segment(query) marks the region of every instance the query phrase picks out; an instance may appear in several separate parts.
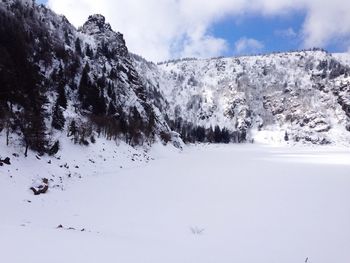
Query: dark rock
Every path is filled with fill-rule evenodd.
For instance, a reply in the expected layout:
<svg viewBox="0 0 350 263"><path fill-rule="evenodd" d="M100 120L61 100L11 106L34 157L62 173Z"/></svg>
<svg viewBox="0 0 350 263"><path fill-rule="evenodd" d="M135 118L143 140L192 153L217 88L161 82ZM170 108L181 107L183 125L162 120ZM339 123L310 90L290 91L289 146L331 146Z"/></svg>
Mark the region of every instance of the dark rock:
<svg viewBox="0 0 350 263"><path fill-rule="evenodd" d="M350 132L350 124L347 124L346 126L346 130Z"/></svg>
<svg viewBox="0 0 350 263"><path fill-rule="evenodd" d="M44 185L46 186L42 186L41 190L40 188L37 189L33 187L30 188L30 190L32 190L35 196L36 195L45 194L48 190L48 185Z"/></svg>
<svg viewBox="0 0 350 263"><path fill-rule="evenodd" d="M48 153L51 157L52 156L58 153L58 152L60 148L59 141L56 141L52 147L50 149Z"/></svg>
<svg viewBox="0 0 350 263"><path fill-rule="evenodd" d="M31 187L30 190L32 190L35 196L36 195L44 194L48 191L49 187L48 182L49 182L47 178L43 178L42 180L43 184L38 186L38 187L34 188L36 187Z"/></svg>
<svg viewBox="0 0 350 263"><path fill-rule="evenodd" d="M6 158L2 160L0 158L0 164L4 164L11 165L10 159L11 158L7 157Z"/></svg>

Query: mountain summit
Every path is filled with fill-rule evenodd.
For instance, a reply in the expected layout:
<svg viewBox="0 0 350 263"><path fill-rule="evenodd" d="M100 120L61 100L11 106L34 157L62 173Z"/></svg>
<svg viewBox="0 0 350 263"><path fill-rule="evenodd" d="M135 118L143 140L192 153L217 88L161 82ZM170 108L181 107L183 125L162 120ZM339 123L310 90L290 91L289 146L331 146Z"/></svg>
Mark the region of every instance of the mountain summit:
<svg viewBox="0 0 350 263"><path fill-rule="evenodd" d="M92 35L93 34L100 33L104 33L107 31L112 31L111 25L105 22L105 18L104 16L99 14L95 14L88 17L88 19L83 26L83 28L82 32Z"/></svg>

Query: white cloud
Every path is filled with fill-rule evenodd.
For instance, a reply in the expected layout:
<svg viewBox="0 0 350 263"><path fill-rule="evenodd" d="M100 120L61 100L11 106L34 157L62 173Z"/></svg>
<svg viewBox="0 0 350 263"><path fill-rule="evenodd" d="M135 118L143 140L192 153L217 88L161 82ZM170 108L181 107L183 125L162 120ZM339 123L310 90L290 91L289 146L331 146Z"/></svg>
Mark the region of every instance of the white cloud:
<svg viewBox="0 0 350 263"><path fill-rule="evenodd" d="M300 33L305 47L319 46L323 47L332 42L341 39L347 42L350 40L350 17L347 12L350 8L350 1L346 0L245 0L217 0L213 1L191 0L76 0L49 0L48 5L57 12L65 15L76 26L81 26L89 15L95 13L103 13L114 29L124 33L129 49L133 52L138 53L149 59L157 61L179 56L202 56L206 57L219 55L227 50L227 44L225 40L213 36L209 29L215 23L228 16L244 17L246 15L279 16L292 15L299 11L303 12L307 15Z"/></svg>
<svg viewBox="0 0 350 263"><path fill-rule="evenodd" d="M263 50L264 46L265 45L261 42L255 39L243 37L244 38L239 39L235 44L235 53L238 54L246 54L257 53Z"/></svg>
<svg viewBox="0 0 350 263"><path fill-rule="evenodd" d="M350 38L350 18L349 14L350 6L350 2L342 0L322 1L316 1L314 0L309 3L308 7L309 11L308 12L307 17L304 23L303 28L304 45L307 47L314 46L323 46L337 39L342 39L342 41L348 41Z"/></svg>
<svg viewBox="0 0 350 263"><path fill-rule="evenodd" d="M277 30L275 31L275 35L285 38L294 38L298 36L298 35L293 28L289 27L289 28L281 30Z"/></svg>
<svg viewBox="0 0 350 263"><path fill-rule="evenodd" d="M182 45L179 45L180 49L177 53L173 52L176 57L215 57L220 55L224 52L228 50L228 44L226 40L219 38L215 38L209 35L204 34L196 37L191 36L190 38L184 40Z"/></svg>

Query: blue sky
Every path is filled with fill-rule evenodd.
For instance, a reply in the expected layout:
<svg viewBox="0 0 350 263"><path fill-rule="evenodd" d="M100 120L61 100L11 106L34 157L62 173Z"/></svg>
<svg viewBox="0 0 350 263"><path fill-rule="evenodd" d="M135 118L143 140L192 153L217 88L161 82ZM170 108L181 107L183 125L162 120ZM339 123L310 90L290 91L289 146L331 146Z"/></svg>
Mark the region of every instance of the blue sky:
<svg viewBox="0 0 350 263"><path fill-rule="evenodd" d="M232 55L232 51L234 48L234 43L243 37L255 39L264 43L264 48L261 49L261 52L286 51L299 48L301 43L297 36L292 37L284 35L282 31L290 28L297 32L299 31L305 18L303 14L294 13L294 16L288 16L283 18L279 17L274 18L258 16L252 16L240 18L229 17L211 26L209 30L210 30L211 35L227 40L229 47L227 51L225 51L223 55ZM37 3L41 3L45 4L47 0L37 0Z"/></svg>
<svg viewBox="0 0 350 263"><path fill-rule="evenodd" d="M230 17L213 25L210 30L213 35L227 40L230 46L228 50L232 50L236 41L243 37L257 40L264 44L264 48L261 48L261 52L285 51L299 48L301 43L297 32L299 32L302 26L304 19L304 15L295 13L294 16L284 18L278 17L270 18L272 17L252 16L241 18L236 18ZM290 34L286 33L289 28L290 30Z"/></svg>
<svg viewBox="0 0 350 263"><path fill-rule="evenodd" d="M240 1L230 0L218 0L218 3L212 4L195 0L188 1L184 0L173 1L169 0L102 0L98 3L92 0L79 0L80 6L75 2L70 0L50 0L50 7L57 12L63 14L76 26L80 26L91 13L103 13L114 29L123 33L131 51L138 53L154 61L170 58L188 56L197 56L201 57L221 55L228 56L244 54L266 53L278 51L286 51L304 48L321 47L333 52L344 52L350 45L350 30L343 18L339 21L344 21L343 29L337 27L337 16L341 17L341 9L329 10L330 15L327 14L329 6L315 0L295 0L296 5L290 5L291 1L287 0L254 0L256 5L261 5L263 10L251 10L251 7L233 7ZM343 0L332 0L346 5L347 1ZM45 4L46 0L37 0L37 2ZM246 1L248 6L253 5L252 1ZM176 9L181 11L173 16ZM328 19L323 19L325 13ZM135 12L136 5L139 10ZM346 18L350 16L343 14ZM333 6L338 6L335 2Z"/></svg>
<svg viewBox="0 0 350 263"><path fill-rule="evenodd" d="M37 3L42 4L46 4L47 1L45 0L36 0Z"/></svg>

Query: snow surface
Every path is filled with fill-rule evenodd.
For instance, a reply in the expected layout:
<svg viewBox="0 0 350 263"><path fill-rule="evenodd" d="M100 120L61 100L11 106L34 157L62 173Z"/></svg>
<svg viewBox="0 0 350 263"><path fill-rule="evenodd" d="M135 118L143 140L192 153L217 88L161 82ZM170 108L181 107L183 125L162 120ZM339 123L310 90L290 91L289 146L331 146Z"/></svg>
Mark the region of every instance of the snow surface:
<svg viewBox="0 0 350 263"><path fill-rule="evenodd" d="M345 52L347 53L333 53L332 56L342 63L346 65L350 65L350 52Z"/></svg>
<svg viewBox="0 0 350 263"><path fill-rule="evenodd" d="M127 145L114 146L104 150L109 152L116 148L120 159L103 161L98 158L103 141L98 140L96 144L78 153L78 149L85 149L80 146L63 147L61 160L53 159L50 170L43 163L48 161L48 157L27 162L13 160L13 165L0 167L0 262L23 263L60 262L187 263L242 263L305 262L307 257L309 263L350 263L350 151L344 148L316 147L274 147L262 145L201 145L185 148L183 152L158 144L146 153L142 149L135 150L135 154L143 152L137 160L133 162ZM82 177L64 178L61 188L51 188L46 195L35 196L28 190L37 167L38 176L43 176L38 169L64 174L59 168L59 162L73 164L73 158L85 158L89 153L96 163L83 165L78 170ZM1 156L5 154L4 149L11 149L1 147Z"/></svg>

